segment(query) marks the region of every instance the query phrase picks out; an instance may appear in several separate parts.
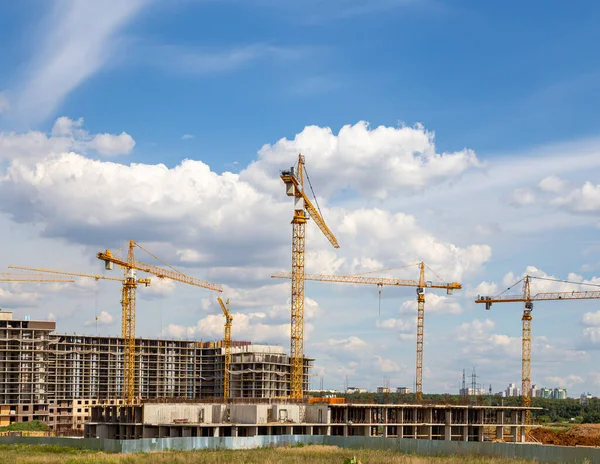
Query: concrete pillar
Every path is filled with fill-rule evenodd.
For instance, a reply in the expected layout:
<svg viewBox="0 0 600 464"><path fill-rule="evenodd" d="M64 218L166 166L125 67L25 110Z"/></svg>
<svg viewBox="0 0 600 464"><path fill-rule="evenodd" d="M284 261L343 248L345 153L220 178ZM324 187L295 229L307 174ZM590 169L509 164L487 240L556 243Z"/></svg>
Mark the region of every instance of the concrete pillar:
<svg viewBox="0 0 600 464"><path fill-rule="evenodd" d="M497 426L496 429L496 439L499 440L503 440L503 426Z"/></svg>
<svg viewBox="0 0 600 464"><path fill-rule="evenodd" d="M510 428L511 432L511 442L519 442L519 428L515 426L514 426Z"/></svg>
<svg viewBox="0 0 600 464"><path fill-rule="evenodd" d="M214 427L214 429L213 436L215 437L219 437L220 435L220 430L218 426Z"/></svg>
<svg viewBox="0 0 600 464"><path fill-rule="evenodd" d="M431 425L427 425L426 428L427 439L431 440L432 439L433 431L433 426ZM431 420L431 417L430 418Z"/></svg>
<svg viewBox="0 0 600 464"><path fill-rule="evenodd" d="M326 429L326 434L327 436L331 436L331 426L327 426Z"/></svg>
<svg viewBox="0 0 600 464"><path fill-rule="evenodd" d="M288 435L293 435L293 426L285 426L285 434Z"/></svg>
<svg viewBox="0 0 600 464"><path fill-rule="evenodd" d="M267 435L272 435L272 426L270 425L268 426L267 427Z"/></svg>
<svg viewBox="0 0 600 464"><path fill-rule="evenodd" d="M452 411L449 409L445 411L445 419L444 436L444 440L446 440L450 441L451 439L452 416Z"/></svg>
<svg viewBox="0 0 600 464"><path fill-rule="evenodd" d="M398 438L403 438L404 436L404 429L403 425L399 425L398 428Z"/></svg>
<svg viewBox="0 0 600 464"><path fill-rule="evenodd" d="M389 426L385 425L383 427L383 437L386 438L388 437L388 427Z"/></svg>
<svg viewBox="0 0 600 464"><path fill-rule="evenodd" d="M462 441L468 441L468 426L462 426Z"/></svg>
<svg viewBox="0 0 600 464"><path fill-rule="evenodd" d="M477 429L477 433L479 443L484 441L484 427L482 426L478 426Z"/></svg>
<svg viewBox="0 0 600 464"><path fill-rule="evenodd" d="M312 437L313 433L313 426L306 426L306 433L307 435L311 435Z"/></svg>
<svg viewBox="0 0 600 464"><path fill-rule="evenodd" d="M365 437L370 437L371 435L371 431L372 427L369 425L362 427L364 428L364 432L363 432Z"/></svg>
<svg viewBox="0 0 600 464"><path fill-rule="evenodd" d="M345 437L349 436L348 431L348 425L344 425L343 428L343 436Z"/></svg>
<svg viewBox="0 0 600 464"><path fill-rule="evenodd" d="M233 437L237 437L238 435L238 427L234 425L232 425L231 428L231 436Z"/></svg>

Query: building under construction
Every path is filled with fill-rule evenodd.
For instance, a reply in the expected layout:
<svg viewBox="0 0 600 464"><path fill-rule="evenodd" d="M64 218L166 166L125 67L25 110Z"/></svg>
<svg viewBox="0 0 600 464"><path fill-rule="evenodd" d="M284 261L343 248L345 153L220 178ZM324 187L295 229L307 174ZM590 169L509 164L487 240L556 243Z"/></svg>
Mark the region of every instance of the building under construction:
<svg viewBox="0 0 600 464"><path fill-rule="evenodd" d="M91 406L99 404L120 404L123 397L123 339L118 337L55 334L56 324L52 321L13 320L11 312L0 312L0 425L37 420L47 422L56 431L73 428L83 430L83 422L89 418ZM166 398L215 400L224 396L224 349L221 342L207 342L138 338L136 342L135 373L135 390L137 400ZM229 398L269 398L289 396L290 374L290 359L280 346L253 345L249 342L233 342L231 352ZM308 381L312 360L304 359L304 391L308 390Z"/></svg>

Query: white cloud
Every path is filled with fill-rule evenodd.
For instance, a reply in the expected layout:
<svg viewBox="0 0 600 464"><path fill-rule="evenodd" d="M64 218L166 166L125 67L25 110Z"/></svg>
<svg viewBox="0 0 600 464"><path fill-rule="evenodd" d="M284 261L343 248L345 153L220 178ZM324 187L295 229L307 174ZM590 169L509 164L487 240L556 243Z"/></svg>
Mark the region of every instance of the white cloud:
<svg viewBox="0 0 600 464"><path fill-rule="evenodd" d="M173 294L176 289L178 284L174 281L169 279L161 279L157 277L150 275L151 283L148 287L143 286L142 290L137 293L140 298L148 300L158 298L160 299L168 297Z"/></svg>
<svg viewBox="0 0 600 464"><path fill-rule="evenodd" d="M191 134L185 134L181 136L182 141L183 140L191 140L195 138L195 136Z"/></svg>
<svg viewBox="0 0 600 464"><path fill-rule="evenodd" d="M125 2L114 0L107 0L99 3L68 0L55 1L55 6L42 25L36 25L37 30L42 30L40 42L36 48L37 52L22 79L23 85L16 95L14 109L18 118L26 122L33 123L41 121L51 115L66 96L74 89L104 66L119 48L118 32L148 2L143 0L132 0Z"/></svg>
<svg viewBox="0 0 600 464"><path fill-rule="evenodd" d="M537 186L542 192L551 193L557 193L563 190L566 184L566 181L556 176L547 176L540 181Z"/></svg>
<svg viewBox="0 0 600 464"><path fill-rule="evenodd" d="M84 153L91 149L102 155L110 156L129 153L135 145L133 138L124 132L119 135L104 134L92 135L83 128L84 120L80 118L75 120L62 116L55 121L50 136L40 131L31 131L23 134L11 132L7 133L0 132L0 159L13 160L24 163L42 160L48 161L68 152L72 151Z"/></svg>
<svg viewBox="0 0 600 464"><path fill-rule="evenodd" d="M425 302L425 314L432 314L444 313L449 314L460 314L463 312L463 308L458 302L454 301L452 296L447 296L429 292L426 289ZM417 303L416 298L408 300L403 303L400 309L400 313L417 313Z"/></svg>
<svg viewBox="0 0 600 464"><path fill-rule="evenodd" d="M584 326L593 327L600 327L600 311L595 311L597 312L586 312L583 316L581 322Z"/></svg>
<svg viewBox="0 0 600 464"><path fill-rule="evenodd" d="M94 319L84 322L84 326L88 327L97 325L102 326L106 326L111 325L114 321L113 316L109 313L105 311L101 311Z"/></svg>
<svg viewBox="0 0 600 464"><path fill-rule="evenodd" d="M520 207L533 204L536 200L533 192L527 189L521 188L516 188L511 194L509 199L509 203L513 206Z"/></svg>
<svg viewBox="0 0 600 464"><path fill-rule="evenodd" d="M37 306L40 296L37 292L29 292L24 290L22 284L3 284L4 288L0 288L0 309L11 309Z"/></svg>
<svg viewBox="0 0 600 464"><path fill-rule="evenodd" d="M259 152L258 160L242 173L242 178L255 183L261 183L277 192L282 191L277 174L279 170L293 163L299 152L305 155L309 166L308 173L314 183L320 186L320 195L328 195L335 191L349 189L383 198L397 190L417 190L458 177L470 168L480 165L474 152L467 149L452 153L437 153L433 135L421 126L396 128L380 126L373 129L364 121L353 125L343 126L336 136L329 127L308 126L292 140L282 139L273 145L265 145Z"/></svg>
<svg viewBox="0 0 600 464"><path fill-rule="evenodd" d="M255 343L277 343L285 346L289 345L290 329L290 322L281 324L272 324L265 313L258 312L246 314L233 312L232 333L232 339L237 340L246 340ZM199 320L195 326L187 326L174 324L170 324L165 330L165 334L176 338L214 340L223 339L224 325L224 315L211 314ZM305 331L309 333L312 329L309 324L305 324Z"/></svg>
<svg viewBox="0 0 600 464"><path fill-rule="evenodd" d="M380 356L374 356L375 361L376 359L376 364L378 368L382 373L399 372L401 368L400 364L388 358L384 358Z"/></svg>
<svg viewBox="0 0 600 464"><path fill-rule="evenodd" d="M356 355L357 354L361 354L365 352L369 345L362 339L358 337L354 336L349 336L348 338L340 339L328 339L323 345L329 348Z"/></svg>
<svg viewBox="0 0 600 464"><path fill-rule="evenodd" d="M577 375L568 375L563 377L557 376L550 376L545 378L547 382L552 385L556 385L562 388L572 388L580 384L584 383L584 379Z"/></svg>
<svg viewBox="0 0 600 464"><path fill-rule="evenodd" d="M56 137L65 136L73 136L77 132L81 130L84 121L82 117L76 120L71 119L65 116L60 116L62 117L57 118L54 124L51 132L52 136Z"/></svg>
<svg viewBox="0 0 600 464"><path fill-rule="evenodd" d="M574 190L564 196L555 198L551 203L564 208L573 213L590 214L595 214L600 212L600 184L595 186L590 182L586 182L582 187Z"/></svg>
<svg viewBox="0 0 600 464"><path fill-rule="evenodd" d="M110 156L125 155L130 153L133 149L135 145L135 140L128 134L124 132L118 135L107 134L107 133L97 135L87 144L89 148L96 150L100 155Z"/></svg>
<svg viewBox="0 0 600 464"><path fill-rule="evenodd" d="M386 330L391 330L396 331L402 333L411 333L415 330L415 326L414 321L410 320L390 318L385 320L376 322L376 327Z"/></svg>
<svg viewBox="0 0 600 464"><path fill-rule="evenodd" d="M495 296L498 292L498 287L497 283L484 281L478 284L475 288L467 290L466 295L467 297L472 298L479 296Z"/></svg>

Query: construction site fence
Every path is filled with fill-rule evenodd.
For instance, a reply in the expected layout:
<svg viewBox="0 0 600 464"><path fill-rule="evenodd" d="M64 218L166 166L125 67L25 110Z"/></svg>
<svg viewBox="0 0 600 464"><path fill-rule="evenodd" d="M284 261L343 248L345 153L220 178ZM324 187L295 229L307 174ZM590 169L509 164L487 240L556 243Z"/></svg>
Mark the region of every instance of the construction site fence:
<svg viewBox="0 0 600 464"><path fill-rule="evenodd" d="M221 397L195 399L185 398L180 398L167 397L163 398L159 398L145 399L140 402L143 404L160 404L167 403L171 404L176 403L203 404L265 404L269 405L274 404L307 404L307 400L296 400L284 397L285 398L230 398L225 400Z"/></svg>
<svg viewBox="0 0 600 464"><path fill-rule="evenodd" d="M123 440L84 438L6 436L0 437L0 444L28 444L61 446L113 453L136 453L143 452L212 449L244 449L315 444L336 446L355 450L366 449L392 450L407 454L426 456L471 455L532 460L539 462L558 463L600 462L600 448L572 447L534 444L473 442L372 437L350 437L311 435L279 435L278 436L224 437L153 438L134 440ZM360 452L356 450L353 454L360 458Z"/></svg>

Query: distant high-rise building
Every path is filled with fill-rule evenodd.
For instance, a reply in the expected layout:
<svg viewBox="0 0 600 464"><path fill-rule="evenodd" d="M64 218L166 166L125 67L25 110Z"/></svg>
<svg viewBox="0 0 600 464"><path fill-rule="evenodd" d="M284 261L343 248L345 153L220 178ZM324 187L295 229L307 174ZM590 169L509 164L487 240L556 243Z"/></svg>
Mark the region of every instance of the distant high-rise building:
<svg viewBox="0 0 600 464"><path fill-rule="evenodd" d="M406 387L397 387L396 392L396 393L403 394L410 394L411 392L410 388Z"/></svg>
<svg viewBox="0 0 600 464"><path fill-rule="evenodd" d="M567 397L567 389L559 388L555 388L553 392L553 399L560 399L558 400L566 399Z"/></svg>
<svg viewBox="0 0 600 464"><path fill-rule="evenodd" d="M390 388L388 387L382 386L384 387L377 387L377 393L390 393Z"/></svg>
<svg viewBox="0 0 600 464"><path fill-rule="evenodd" d="M543 387L539 389L539 395L538 397L542 398L549 399L553 398L553 391L552 389L545 387Z"/></svg>
<svg viewBox="0 0 600 464"><path fill-rule="evenodd" d="M514 383L510 383L507 389L506 390L506 396L509 397L514 397L521 396L521 390Z"/></svg>
<svg viewBox="0 0 600 464"><path fill-rule="evenodd" d="M531 387L530 393L530 397L533 398L539 397L540 390L538 388L536 384L532 384Z"/></svg>

